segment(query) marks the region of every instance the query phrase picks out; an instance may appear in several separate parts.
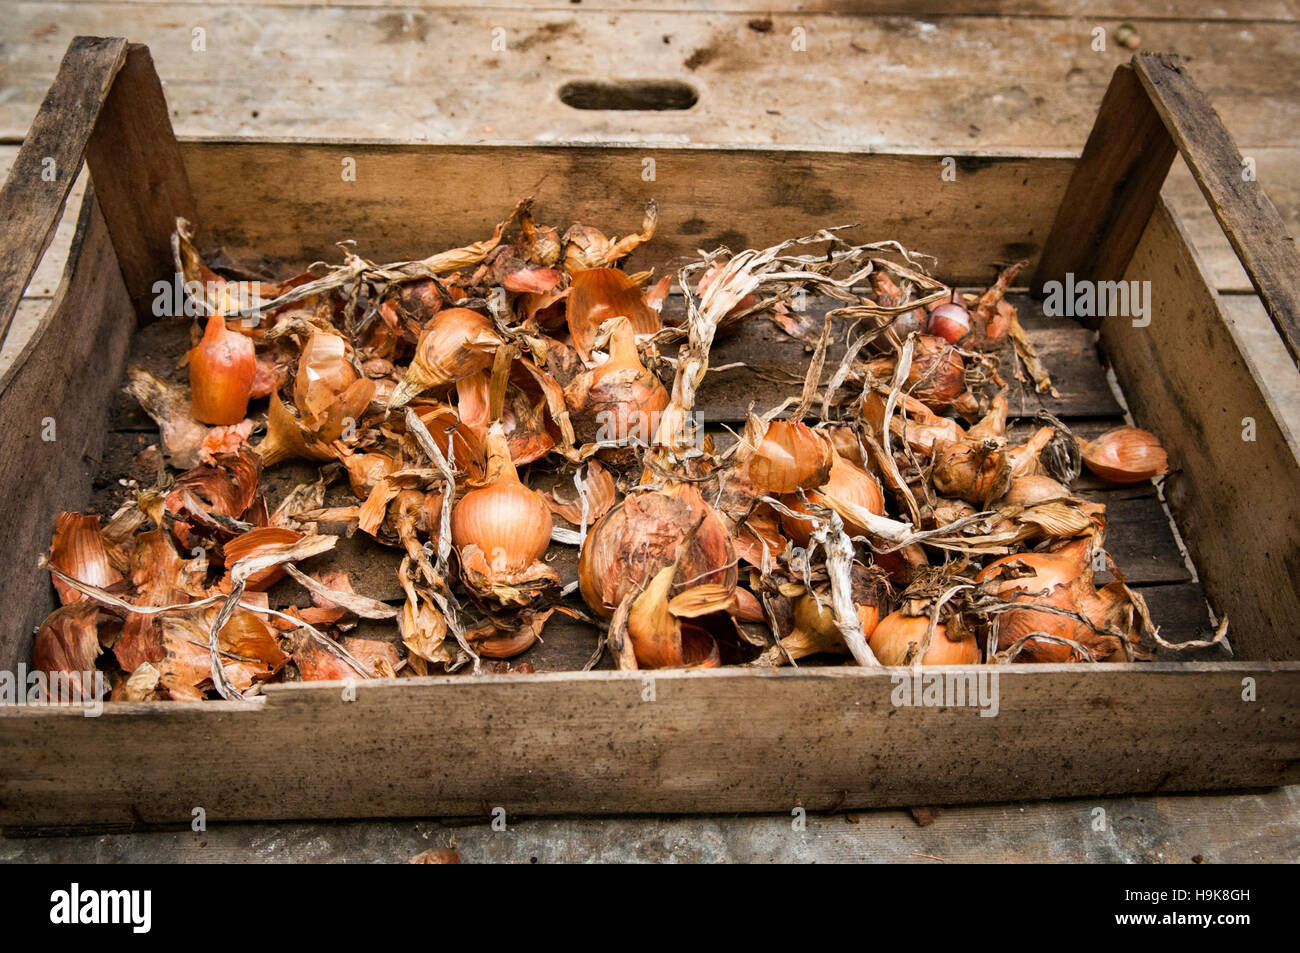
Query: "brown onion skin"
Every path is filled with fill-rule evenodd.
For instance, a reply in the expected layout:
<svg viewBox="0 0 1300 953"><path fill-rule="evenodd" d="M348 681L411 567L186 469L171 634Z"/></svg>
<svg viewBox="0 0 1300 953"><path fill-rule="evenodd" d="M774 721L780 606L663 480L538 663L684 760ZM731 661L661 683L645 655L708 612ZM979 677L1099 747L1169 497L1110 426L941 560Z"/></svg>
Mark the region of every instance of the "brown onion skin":
<svg viewBox="0 0 1300 953"><path fill-rule="evenodd" d="M653 438L658 416L668 405L669 395L659 378L642 364L636 347L634 330L629 322L621 318L612 338L609 359L604 363L577 376L564 390L578 442L593 442L600 434L609 439L635 440L647 445ZM596 456L615 467L636 463L638 454L635 446L602 449Z"/></svg>
<svg viewBox="0 0 1300 953"><path fill-rule="evenodd" d="M1087 562L1090 544L1089 539L1079 539L1053 552L1016 554L993 561L976 575L976 583L993 582L991 588L994 594L1011 601L1045 605L1075 611L1080 611L1080 600L1093 588ZM1079 621L1050 613L1027 609L1004 612L998 621L998 650L1008 649L1018 638L1033 632L1043 632L1087 644L1093 635L1092 630ZM1074 652L1068 645L1030 640L1015 658L1024 662L1065 662ZM1000 567L1012 565L1032 570L1033 575L999 579Z"/></svg>
<svg viewBox="0 0 1300 953"><path fill-rule="evenodd" d="M877 515L883 515L885 510L883 493L873 477L863 469L836 454L827 480L821 487L806 494L810 503L825 506L825 494L854 503ZM781 526L786 536L798 546L807 547L813 527L811 519L801 519L781 513ZM842 517L845 532L851 537L868 536L867 529ZM791 494L783 501L789 509L802 513L809 513L798 494Z"/></svg>
<svg viewBox="0 0 1300 953"><path fill-rule="evenodd" d="M911 394L936 412L946 409L966 391L964 358L943 338L931 335L924 335L916 338L916 346L907 382Z"/></svg>
<svg viewBox="0 0 1300 953"><path fill-rule="evenodd" d="M913 663L908 661L907 655L913 643L918 651L923 642L929 623L927 616L907 616L900 610L889 614L877 624L869 640L869 646L883 666L900 666ZM947 639L946 628L941 622L935 628L930 647L921 661L922 666L977 664L981 662L981 651L974 637L955 642Z"/></svg>
<svg viewBox="0 0 1300 953"><path fill-rule="evenodd" d="M722 520L691 486L678 486L668 490L643 493L627 497L598 520L590 530L580 553L578 572L580 591L591 610L609 619L626 594L640 591L659 570L678 560L677 581L691 580L694 585L713 583L734 587L738 576L734 548ZM682 540L702 516L703 520L690 546L680 553Z"/></svg>
<svg viewBox="0 0 1300 953"><path fill-rule="evenodd" d="M495 563L498 555L505 557L501 568L508 572L521 572L540 559L549 545L552 528L551 513L542 497L516 480L506 479L469 492L456 504L451 517L452 540L459 550L471 544L478 545L490 563Z"/></svg>
<svg viewBox="0 0 1300 953"><path fill-rule="evenodd" d="M297 531L280 527L260 527L248 531L226 542L222 548L227 571L240 559L256 554L268 546L295 543L303 538L303 534ZM286 575L284 565L277 565L255 572L246 579L245 588L249 591L265 591Z"/></svg>

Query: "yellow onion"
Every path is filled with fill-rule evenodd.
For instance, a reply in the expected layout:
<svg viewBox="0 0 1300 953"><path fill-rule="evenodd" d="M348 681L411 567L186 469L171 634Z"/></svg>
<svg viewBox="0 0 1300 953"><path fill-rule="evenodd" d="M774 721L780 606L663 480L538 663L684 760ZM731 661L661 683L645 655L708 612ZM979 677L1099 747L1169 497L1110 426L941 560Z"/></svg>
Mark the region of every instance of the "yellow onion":
<svg viewBox="0 0 1300 953"><path fill-rule="evenodd" d="M208 319L202 339L189 354L189 368L192 408L195 419L210 425L234 425L244 419L256 372L256 360L254 344L249 338L228 329L222 314L214 313Z"/></svg>
<svg viewBox="0 0 1300 953"><path fill-rule="evenodd" d="M580 443L591 443L599 438L649 444L657 416L668 406L669 396L659 378L642 364L637 348L634 329L626 318L618 317L611 331L609 358L604 363L578 376L565 388L564 395L574 422L575 433ZM597 453L600 458L611 464L629 464L637 458L636 446L620 448L606 448Z"/></svg>
<svg viewBox="0 0 1300 953"><path fill-rule="evenodd" d="M566 306L566 316L574 347L583 361L589 364L597 332L605 321L621 316L626 318L636 334L655 334L661 327L659 314L646 304L641 287L627 274L617 268L591 268L574 272Z"/></svg>
<svg viewBox="0 0 1300 953"><path fill-rule="evenodd" d="M835 454L829 439L801 422L789 420L775 420L768 424L767 430L748 461L749 477L757 488L765 493L785 494L792 493L799 489L811 490L823 485L829 478Z"/></svg>
<svg viewBox="0 0 1300 953"><path fill-rule="evenodd" d="M837 508L837 503L843 501L878 515L883 515L885 510L883 494L874 477L838 454L834 454L828 478L822 486L806 494L810 503L827 507L838 512L843 521L845 532L851 537L868 536L867 529L855 522ZM799 546L807 546L813 527L812 519L802 519L782 513L781 526L786 535ZM796 493L792 494L783 501L789 509L802 513L810 512Z"/></svg>
<svg viewBox="0 0 1300 953"><path fill-rule="evenodd" d="M101 588L110 587L123 580L122 575L111 565L105 545L98 516L91 514L84 515L74 512L61 512L56 517L56 525L49 557L50 564L78 581ZM66 604L82 600L87 597L56 578L54 584L61 601Z"/></svg>
<svg viewBox="0 0 1300 953"><path fill-rule="evenodd" d="M1051 427L1041 427L1023 444L1006 449L1013 479L1029 475L1044 475L1047 471L1041 460L1041 453L1051 442L1055 435L1055 429Z"/></svg>
<svg viewBox="0 0 1300 953"><path fill-rule="evenodd" d="M719 584L733 589L737 580L735 552L725 523L691 485L678 484L666 489L628 496L593 525L582 545L577 575L583 597L594 612L608 619L629 592L641 592L661 569L676 562L676 583Z"/></svg>
<svg viewBox="0 0 1300 953"><path fill-rule="evenodd" d="M869 639L869 646L881 664L889 666L904 666L913 664L924 641L930 620L928 616L909 616L901 609L890 614L880 621ZM954 642L948 638L946 625L940 623L935 626L929 649L921 660L922 666L978 664L981 660L981 652L977 642L972 636Z"/></svg>
<svg viewBox="0 0 1300 953"><path fill-rule="evenodd" d="M1051 477L1039 474L1031 474L1014 477L1005 495L1001 498L1000 502L1009 505L1032 506L1039 504L1067 499L1072 495L1066 487Z"/></svg>
<svg viewBox="0 0 1300 953"><path fill-rule="evenodd" d="M824 653L846 654L848 650L836 623L829 599L823 596L819 601L811 592L806 591L794 600L792 608L793 630L781 640L781 647L795 660L815 654ZM870 638L879 624L880 610L876 605L859 603L856 607L859 622L865 637Z"/></svg>
<svg viewBox="0 0 1300 953"><path fill-rule="evenodd" d="M936 490L941 493L980 506L1003 495L1010 485L1012 473L1003 440L996 438L987 438L982 440L966 440L959 442L941 442L936 444L933 455L932 479Z"/></svg>
<svg viewBox="0 0 1300 953"><path fill-rule="evenodd" d="M950 407L966 391L965 372L965 361L961 354L943 338L931 335L920 335L915 339L916 343L911 366L906 382L906 387L909 393L935 411L940 411Z"/></svg>
<svg viewBox="0 0 1300 953"><path fill-rule="evenodd" d="M1093 473L1111 482L1122 483L1141 482L1164 474L1168 470L1167 456L1158 439L1149 432L1138 428L1125 426L1110 431L1091 441L1080 441L1079 446L1083 462Z"/></svg>
<svg viewBox="0 0 1300 953"><path fill-rule="evenodd" d="M389 408L401 407L426 390L448 386L492 365L495 352L502 342L490 319L475 311L464 308L451 308L438 313L428 322L418 341L412 361L389 401Z"/></svg>
<svg viewBox="0 0 1300 953"><path fill-rule="evenodd" d="M458 551L466 584L477 594L503 603L526 604L533 590L558 582L558 577L552 569L540 561L549 546L552 529L552 517L544 497L521 483L509 454L508 442L498 422L488 432L486 485L465 494L454 506L451 517L452 540Z"/></svg>
<svg viewBox="0 0 1300 953"><path fill-rule="evenodd" d="M1052 552L1015 554L993 561L976 575L976 582L986 584L991 593L1006 600L1078 612L1085 595L1092 592L1090 558L1092 541L1086 538L1074 541ZM1036 631L1086 644L1093 641L1094 634L1088 626L1074 619L1052 613L1026 609L1004 612L997 617L998 644L1000 650L1008 648L1023 636ZM1034 639L1026 643L1017 657L1020 661L1067 661L1073 651L1068 645Z"/></svg>

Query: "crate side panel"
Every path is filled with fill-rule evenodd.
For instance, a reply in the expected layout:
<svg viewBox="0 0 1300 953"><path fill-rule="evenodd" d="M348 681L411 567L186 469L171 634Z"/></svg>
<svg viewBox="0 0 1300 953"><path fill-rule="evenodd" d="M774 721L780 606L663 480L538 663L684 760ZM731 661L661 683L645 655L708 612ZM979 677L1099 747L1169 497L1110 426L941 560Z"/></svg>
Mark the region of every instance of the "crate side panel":
<svg viewBox="0 0 1300 953"><path fill-rule="evenodd" d="M0 521L0 546L7 568L0 576L0 604L8 613L0 635L0 670L13 671L18 661L29 661L33 629L55 605L49 574L37 567L37 558L49 549L56 514L63 510L80 510L89 498L93 474L104 443L113 390L120 384L135 319L104 219L89 190L63 281L44 319L7 373L0 396L0 497L4 502L4 519Z"/></svg>
<svg viewBox="0 0 1300 953"><path fill-rule="evenodd" d="M537 219L563 229L576 220L619 236L639 230L645 202L655 198L661 211L656 238L632 255L630 268L676 268L699 249L761 247L828 226L861 223L860 240L893 239L937 257L936 271L952 281L984 285L996 276L996 263L1038 256L1075 161L1057 158L955 158L954 181L945 181L943 156L749 149L549 146L423 146L327 144L303 142L230 143L186 142L181 149L206 231L199 239L240 256L262 256L300 263L341 260L335 242L355 238L361 256L382 262L429 254L485 238L521 197L535 196ZM652 179L647 181L647 159L654 162Z"/></svg>
<svg viewBox="0 0 1300 953"><path fill-rule="evenodd" d="M1279 660L1300 658L1300 460L1300 445L1257 381L1258 369L1238 341L1180 226L1163 202L1153 215L1124 279L1150 282L1150 325L1135 327L1131 317L1109 317L1102 324L1102 340L1139 425L1156 432L1169 454L1171 471L1165 482L1166 496L1214 608L1230 617L1232 641L1238 658Z"/></svg>
<svg viewBox="0 0 1300 953"><path fill-rule="evenodd" d="M0 824L33 826L76 823L187 823L200 806L209 820L343 817L488 815L499 806L507 815L732 812L839 809L1273 785L1300 781L1300 666L1199 665L1019 666L999 670L996 716L982 718L978 707L899 707L892 673L847 668L818 672L607 673L418 679L358 686L351 702L340 684L272 687L264 705L120 705L92 719L70 711L0 709ZM1256 679L1257 702L1242 701L1242 677Z"/></svg>

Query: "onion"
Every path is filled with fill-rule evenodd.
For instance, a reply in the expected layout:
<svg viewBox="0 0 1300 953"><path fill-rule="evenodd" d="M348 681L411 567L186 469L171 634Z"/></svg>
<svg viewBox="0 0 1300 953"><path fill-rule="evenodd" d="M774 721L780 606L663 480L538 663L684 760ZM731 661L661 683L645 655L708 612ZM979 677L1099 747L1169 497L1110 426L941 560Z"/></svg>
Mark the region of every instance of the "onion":
<svg viewBox="0 0 1300 953"><path fill-rule="evenodd" d="M421 335L411 362L389 401L389 409L401 407L426 390L447 386L491 366L495 352L502 342L490 319L480 313L464 308L452 308L438 313L429 321Z"/></svg>
<svg viewBox="0 0 1300 953"><path fill-rule="evenodd" d="M748 468L749 475L755 486L763 492L781 494L792 493L798 489L813 489L825 483L829 478L834 456L834 452L829 439L801 422L786 420L775 420L770 423L765 434L749 459Z"/></svg>
<svg viewBox="0 0 1300 953"><path fill-rule="evenodd" d="M869 640L869 646L880 662L888 666L912 665L924 641L930 620L928 616L908 616L900 609L887 616L879 622ZM981 661L981 651L974 637L953 642L948 639L946 626L940 623L935 626L929 649L921 660L922 666L976 664Z"/></svg>
<svg viewBox="0 0 1300 953"><path fill-rule="evenodd" d="M594 524L583 543L578 566L579 587L588 606L599 615L609 618L628 593L641 591L661 569L675 562L677 582L714 583L734 588L737 578L735 552L724 522L690 485L676 485L667 489L628 496ZM695 534L683 545L694 527Z"/></svg>
<svg viewBox="0 0 1300 953"><path fill-rule="evenodd" d="M219 313L213 313L208 319L202 339L189 354L189 370L193 413L196 420L213 425L231 425L239 423L245 417L256 371L255 347L250 339L227 328L224 317Z"/></svg>
<svg viewBox="0 0 1300 953"><path fill-rule="evenodd" d="M927 325L928 333L951 343L955 343L968 335L972 328L971 313L963 306L961 293L954 289L949 301L938 304L931 309Z"/></svg>
<svg viewBox="0 0 1300 953"><path fill-rule="evenodd" d="M1138 428L1125 426L1110 431L1091 441L1080 441L1080 450L1084 464L1095 474L1109 481L1119 483L1132 483L1141 482L1164 474L1168 470L1167 456L1158 439L1149 432Z"/></svg>

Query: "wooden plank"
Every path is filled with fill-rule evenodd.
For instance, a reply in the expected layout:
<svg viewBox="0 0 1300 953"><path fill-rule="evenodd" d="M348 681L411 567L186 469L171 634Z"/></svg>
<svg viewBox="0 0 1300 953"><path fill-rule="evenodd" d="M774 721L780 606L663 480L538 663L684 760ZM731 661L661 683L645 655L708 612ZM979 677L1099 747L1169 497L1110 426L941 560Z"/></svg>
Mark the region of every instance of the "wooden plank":
<svg viewBox="0 0 1300 953"><path fill-rule="evenodd" d="M1169 454L1172 466L1164 490L1212 605L1231 619L1234 645L1242 658L1281 659L1297 657L1300 604L1294 581L1300 577L1300 523L1294 510L1300 495L1300 442L1259 382L1260 374L1252 352L1240 344L1176 222L1163 204L1157 207L1124 279L1150 281L1154 318L1147 327L1135 328L1127 318L1109 319L1102 324L1102 340L1139 424L1157 433ZM1243 440L1253 422L1254 440Z"/></svg>
<svg viewBox="0 0 1300 953"><path fill-rule="evenodd" d="M128 290L141 321L153 321L154 282L171 276L174 270L170 241L178 215L194 222L196 215L189 185L168 114L167 104L147 46L133 44L107 98L86 150L86 158Z"/></svg>
<svg viewBox="0 0 1300 953"><path fill-rule="evenodd" d="M110 396L122 376L134 319L106 225L96 203L86 202L69 262L69 271L43 321L0 380L0 418L6 422L0 433L0 497L6 501L6 518L0 525L0 547L10 564L0 578L0 604L7 607L11 620L0 636L0 670L12 671L17 661L29 659L33 629L54 605L48 574L36 567L37 555L48 550L55 516L61 510L79 510L88 498L91 480L105 439L105 425Z"/></svg>
<svg viewBox="0 0 1300 953"><path fill-rule="evenodd" d="M1300 362L1300 292L1295 281L1300 272L1300 256L1275 207L1253 178L1245 176L1243 160L1231 135L1176 57L1141 53L1133 59L1136 74L1172 137L1245 269L1293 359Z"/></svg>
<svg viewBox="0 0 1300 953"><path fill-rule="evenodd" d="M1116 280L1121 276L1151 214L1176 151L1175 144L1131 67L1122 65L1116 69L1056 217L1043 254L1029 285L1038 294L1045 294L1044 286L1050 282L1065 282L1068 276L1095 282Z"/></svg>
<svg viewBox="0 0 1300 953"><path fill-rule="evenodd" d="M938 187L942 156L813 150L696 148L677 146L447 146L334 144L301 142L185 142L181 147L202 220L210 225L198 238L238 256L263 256L293 264L340 260L336 242L348 238L358 241L358 253L375 260L398 260L480 239L525 195L537 198L537 218L564 228L576 220L619 235L639 229L644 205L653 197L659 204L657 237L632 255L630 268L675 268L699 249L760 247L830 225L864 223L853 232L864 240L894 239L937 257L936 271L959 283L986 284L995 277L997 264L1021 257L1035 258L1073 165L1068 159L960 158L958 180ZM746 183L747 201L743 216L736 207L735 182ZM356 182L342 179L345 158L356 160ZM656 180L642 179L643 159L655 160ZM962 230L934 228L934 221L963 220Z"/></svg>
<svg viewBox="0 0 1300 953"><path fill-rule="evenodd" d="M1253 286L1223 230L1180 156L1175 161L1161 193L1191 237L1195 248L1215 288L1222 292L1255 294ZM1263 147L1256 144L1242 143L1243 156L1254 161L1258 187L1263 189L1278 210L1290 235L1300 234L1300 149Z"/></svg>
<svg viewBox="0 0 1300 953"><path fill-rule="evenodd" d="M35 270L24 293L26 297L33 297L47 301L52 297L61 279L78 219L81 205L89 177L83 165L68 195L61 218L50 243ZM19 151L19 146L0 146L0 178L7 176ZM5 340L7 346L13 343L17 332L13 330Z"/></svg>
<svg viewBox="0 0 1300 953"><path fill-rule="evenodd" d="M6 336L19 301L54 234L67 197L80 168L84 150L104 100L125 57L125 40L77 37L60 63L59 72L38 112L0 192L0 246L6 253L0 256L0 341Z"/></svg>
<svg viewBox="0 0 1300 953"><path fill-rule="evenodd" d="M1150 19L1235 20L1257 21L1266 20L1294 21L1296 15L1283 0L1244 0L1229 6L1207 7L1198 0L1159 0L1143 5L1137 18L1131 4L1116 0L774 0L584 0L577 10L572 0L494 0L493 6L505 10L547 10L586 14L633 11L677 14L724 12L810 16L839 15L930 17L975 16L1035 17L1052 16L1124 19L1137 23ZM464 0L408 0L399 6L391 0L349 0L349 6L393 8L395 17L409 16L412 10L465 7ZM320 0L256 0L244 4L274 16L275 7L320 6ZM146 5L202 6L209 0L116 0L123 7ZM73 4L99 0L70 0Z"/></svg>
<svg viewBox="0 0 1300 953"><path fill-rule="evenodd" d="M518 814L684 813L850 809L874 806L1268 786L1300 780L1300 663L1148 664L1098 666L1010 666L999 670L997 717L981 717L977 708L895 707L891 673L849 668L773 672L657 672L649 702L642 672L440 677L357 685L355 702L345 702L340 684L269 686L264 703L122 703L91 719L69 709L0 709L0 823L7 825L184 821L200 805L211 822L254 818L489 815L494 806ZM1258 702L1241 700L1244 677L1255 678Z"/></svg>
<svg viewBox="0 0 1300 953"><path fill-rule="evenodd" d="M182 22L165 4L124 8L118 2L17 4L6 21L6 101L0 104L0 137L22 136L71 32L124 34L149 45L168 86L178 132L184 136L382 137L439 142L570 140L906 147L930 152L957 148L1005 151L1080 149L1114 67L1132 56L1110 36L1104 52L1093 51L1093 28L1117 26L1086 13L1081 17L881 17L775 14L773 30L762 34L748 27L753 13L629 11L592 16L569 10L405 9L313 4L297 8L225 3ZM1294 23L1139 21L1144 48L1174 50L1196 62L1199 79L1241 143L1300 145L1300 75ZM692 110L665 113L580 111L564 106L556 92L567 81L609 78L678 79L692 84L702 96ZM795 26L806 29L807 50L797 54L791 46ZM506 51L492 49L493 27L505 29ZM193 49L196 27L206 29L206 50ZM457 83L446 83L447 62L459 64Z"/></svg>

